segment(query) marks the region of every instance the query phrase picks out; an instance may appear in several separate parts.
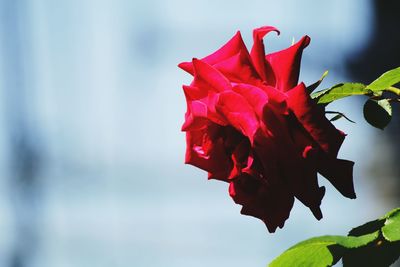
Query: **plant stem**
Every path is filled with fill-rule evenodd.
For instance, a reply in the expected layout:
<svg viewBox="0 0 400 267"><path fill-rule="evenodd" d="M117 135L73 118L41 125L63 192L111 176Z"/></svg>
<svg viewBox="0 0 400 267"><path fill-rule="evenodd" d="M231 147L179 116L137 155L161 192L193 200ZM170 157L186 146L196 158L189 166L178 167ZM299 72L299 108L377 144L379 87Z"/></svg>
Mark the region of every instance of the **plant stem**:
<svg viewBox="0 0 400 267"><path fill-rule="evenodd" d="M392 86L393 87L390 87L384 90L390 92L391 92L399 96L400 96L400 89Z"/></svg>

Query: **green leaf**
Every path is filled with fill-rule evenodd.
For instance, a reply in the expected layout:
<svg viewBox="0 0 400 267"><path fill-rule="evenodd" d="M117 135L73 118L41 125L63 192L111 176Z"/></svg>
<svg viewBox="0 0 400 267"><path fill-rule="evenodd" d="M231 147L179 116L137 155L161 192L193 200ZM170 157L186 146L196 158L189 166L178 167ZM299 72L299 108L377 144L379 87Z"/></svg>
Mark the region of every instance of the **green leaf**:
<svg viewBox="0 0 400 267"><path fill-rule="evenodd" d="M349 251L351 253L345 253L343 257L343 267L358 267L362 266L375 267L388 267L392 264L399 258L400 252L400 242L388 242L384 240L378 240L374 242L362 247Z"/></svg>
<svg viewBox="0 0 400 267"><path fill-rule="evenodd" d="M391 121L392 113L392 108L390 103L388 99L376 100L370 99L366 101L366 102L363 109L364 117L368 123L375 127L383 130L389 123Z"/></svg>
<svg viewBox="0 0 400 267"><path fill-rule="evenodd" d="M380 230L383 226L386 219L385 218L381 218L373 221L368 222L351 230L348 235L351 236L360 236Z"/></svg>
<svg viewBox="0 0 400 267"><path fill-rule="evenodd" d="M337 262L344 254L348 249L352 249L364 246L378 238L380 232L376 231L376 232L358 237L350 236L324 236L312 238L299 243L296 245L290 248L273 261L269 266L271 267L302 266L331 266Z"/></svg>
<svg viewBox="0 0 400 267"><path fill-rule="evenodd" d="M367 266L372 267L383 267L390 266L399 258L400 254L400 207L389 212L385 215L375 221L371 221L350 231L349 235L363 235L369 232L379 230L381 233L377 239L367 245L351 250L350 253L345 253L343 256L343 267L350 267Z"/></svg>
<svg viewBox="0 0 400 267"><path fill-rule="evenodd" d="M393 69L386 72L366 87L369 89L373 91L381 91L386 89L400 82L400 67Z"/></svg>
<svg viewBox="0 0 400 267"><path fill-rule="evenodd" d="M400 241L400 211L398 208L396 211L389 215L390 216L386 219L385 224L382 228L382 233L385 239L391 242L398 241Z"/></svg>
<svg viewBox="0 0 400 267"><path fill-rule="evenodd" d="M331 88L316 92L312 94L311 95L312 98L317 99L317 103L320 104L329 104L329 103L342 98L354 95L367 95L372 94L372 90L366 89L366 85L365 85L361 83L341 83L343 84L338 84L334 86Z"/></svg>
<svg viewBox="0 0 400 267"><path fill-rule="evenodd" d="M366 234L361 236L335 236L329 235L311 238L307 240L301 242L295 245L288 250L300 247L304 245L306 245L316 243L330 243L328 242L335 244L340 245L346 248L356 248L362 246L363 246L374 240L379 236L379 231L374 231L376 232Z"/></svg>
<svg viewBox="0 0 400 267"><path fill-rule="evenodd" d="M270 263L269 267L280 267L303 266L317 267L324 266L331 266L339 260L335 259L329 247L330 246L335 246L335 242L328 242L319 242L309 243L299 247L291 249L285 252L277 258L272 262Z"/></svg>
<svg viewBox="0 0 400 267"><path fill-rule="evenodd" d="M387 219L398 213L400 211L400 207L398 208L396 208L390 211L380 218L381 219Z"/></svg>
<svg viewBox="0 0 400 267"><path fill-rule="evenodd" d="M396 208L386 214L380 218L376 220L368 222L351 230L349 233L350 236L358 236L365 235L369 233L381 230L383 236L386 240L391 242L400 241L400 208Z"/></svg>
<svg viewBox="0 0 400 267"><path fill-rule="evenodd" d="M322 236L308 239L293 246L287 250L270 263L269 267L314 266L332 266L343 258L343 267L357 267L361 266L378 267L384 267L389 266L399 258L400 254L400 208L397 208L376 220L368 222L351 230L348 236Z"/></svg>

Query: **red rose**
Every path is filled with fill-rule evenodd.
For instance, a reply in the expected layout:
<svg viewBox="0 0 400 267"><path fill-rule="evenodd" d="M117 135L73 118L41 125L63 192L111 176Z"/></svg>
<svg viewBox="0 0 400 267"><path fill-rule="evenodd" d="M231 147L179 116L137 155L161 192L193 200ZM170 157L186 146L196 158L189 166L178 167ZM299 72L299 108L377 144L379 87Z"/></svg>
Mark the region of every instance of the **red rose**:
<svg viewBox="0 0 400 267"><path fill-rule="evenodd" d="M250 53L246 48L239 32L226 44L214 53L202 59L194 59L190 62L181 63L179 67L193 75L194 79L190 86L183 86L187 104L187 110L182 130L186 132L187 145L186 162L207 171L209 179L218 179L229 183L229 193L235 202L243 206L241 213L259 218L264 222L270 232L274 232L278 226L282 228L292 208L295 197L308 207L317 219L322 219L320 205L326 189L318 185L317 176L318 172L325 177L346 197L355 198L352 174L353 162L345 160L337 159L337 154L346 134L335 128L325 116L323 107L316 104L310 97L306 87L303 83L298 84L298 80L302 51L310 43L310 37L304 36L300 41L288 48L265 56L262 38L271 31L279 32L275 27L262 27L254 30L253 35L254 43Z"/></svg>

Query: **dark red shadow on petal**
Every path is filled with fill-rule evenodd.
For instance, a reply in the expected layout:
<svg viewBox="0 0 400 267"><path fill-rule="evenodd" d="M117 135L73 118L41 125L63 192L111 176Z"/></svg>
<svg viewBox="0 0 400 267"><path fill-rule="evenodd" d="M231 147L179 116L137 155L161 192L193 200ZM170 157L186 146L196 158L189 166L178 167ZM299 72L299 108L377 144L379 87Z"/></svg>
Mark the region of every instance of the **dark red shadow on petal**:
<svg viewBox="0 0 400 267"><path fill-rule="evenodd" d="M344 196L352 199L356 198L353 181L353 170L354 162L346 160L325 157L321 156L318 163L318 172L322 174L326 178L330 181L333 186Z"/></svg>
<svg viewBox="0 0 400 267"><path fill-rule="evenodd" d="M225 128L209 122L208 122L203 130L186 132L186 143L187 143L185 159L185 163L193 165L206 171L212 174L216 179L227 180L233 166L229 155L227 155L223 139L220 133Z"/></svg>
<svg viewBox="0 0 400 267"><path fill-rule="evenodd" d="M235 203L239 204L243 206L241 212L242 214L252 216L261 219L265 224L269 232L275 232L276 228L278 227L282 228L287 218L288 218L294 202L294 197L288 192L284 186L278 184L274 185L268 184L266 182L262 183L262 182L249 175L244 174L231 182L229 188L229 192Z"/></svg>
<svg viewBox="0 0 400 267"><path fill-rule="evenodd" d="M324 151L331 157L336 157L345 137L344 133L336 129L332 123L325 117L324 108L316 104L314 100L311 99L304 84L302 83L286 93L288 94L287 102L289 109L293 112L300 123L313 139L321 148Z"/></svg>

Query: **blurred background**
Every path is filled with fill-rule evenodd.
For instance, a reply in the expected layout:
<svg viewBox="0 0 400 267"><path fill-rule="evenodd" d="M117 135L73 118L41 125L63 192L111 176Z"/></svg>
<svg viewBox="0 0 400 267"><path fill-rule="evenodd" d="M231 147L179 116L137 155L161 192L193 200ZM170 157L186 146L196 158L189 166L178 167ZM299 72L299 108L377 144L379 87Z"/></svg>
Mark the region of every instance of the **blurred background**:
<svg viewBox="0 0 400 267"><path fill-rule="evenodd" d="M288 247L303 239L322 234L345 234L353 227L380 216L399 205L399 164L394 159L399 157L399 110L395 111L393 121L386 131L375 130L362 119L362 98L346 99L333 104L328 109L343 111L357 124L339 120L335 125L348 134L339 157L355 161L356 200L345 199L321 177L320 182L328 188L322 204L324 219L317 222L308 210L297 202L283 230L270 235L262 222L254 218L240 215L240 206L234 204L227 193L227 184L206 179L206 173L183 163L185 147L184 133L180 132L186 106L180 85L190 83L192 77L175 67L179 62L205 56L219 48L239 29L250 48L252 29L264 25L274 25L282 31L280 37L272 34L265 39L267 53L284 48L307 33L313 40L304 53L301 78L307 85L319 79L325 69L330 71L320 89L345 81L369 82L385 71L400 65L398 28L400 5L396 0L379 1L347 0L328 1L256 0L250 2L234 1L151 0L147 1L111 0L0 0L0 266L12 267L157 266L171 267L190 266L264 266Z"/></svg>

